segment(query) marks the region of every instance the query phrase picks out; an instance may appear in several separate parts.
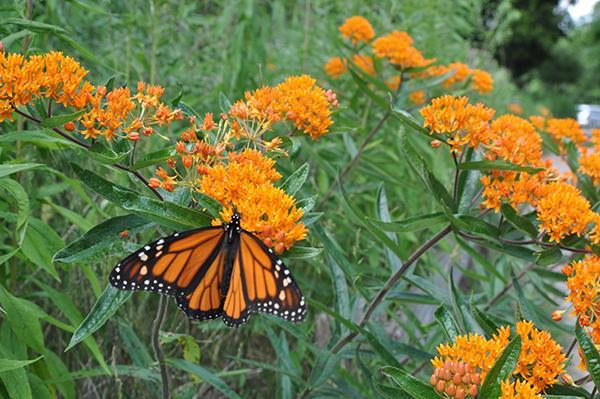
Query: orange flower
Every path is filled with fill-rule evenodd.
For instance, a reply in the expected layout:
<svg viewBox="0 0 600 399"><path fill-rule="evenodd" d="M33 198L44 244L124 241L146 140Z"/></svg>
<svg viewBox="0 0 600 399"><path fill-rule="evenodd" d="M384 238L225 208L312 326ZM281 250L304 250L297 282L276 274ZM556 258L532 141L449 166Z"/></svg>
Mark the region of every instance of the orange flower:
<svg viewBox="0 0 600 399"><path fill-rule="evenodd" d="M600 289L600 257L596 255L588 255L582 261L573 262L565 267L568 277L566 284L569 290L569 294L566 298L573 306L572 316L577 316L579 319L584 321L582 325L588 327L592 330L591 335L596 344L600 344L600 302L598 296Z"/></svg>
<svg viewBox="0 0 600 399"><path fill-rule="evenodd" d="M586 141L586 137L584 131L575 119L571 118L551 118L547 120L546 131L556 140L562 143L563 139L567 138L571 140L576 144L581 144Z"/></svg>
<svg viewBox="0 0 600 399"><path fill-rule="evenodd" d="M541 116L531 116L530 115L529 120L538 130L545 130L546 125L546 121L545 117ZM509 106L510 108L510 103Z"/></svg>
<svg viewBox="0 0 600 399"><path fill-rule="evenodd" d="M446 95L432 100L430 104L419 111L424 118L424 127L429 127L432 132L450 135L448 142L452 145L453 151L458 151L460 147L467 144L472 147L476 146L483 143L488 143L491 137L489 122L493 116L495 111L487 107L480 103L475 105L469 104L467 97L455 97Z"/></svg>
<svg viewBox="0 0 600 399"><path fill-rule="evenodd" d="M347 19L339 28L340 33L346 38L351 40L352 44L356 44L361 41L365 43L369 41L373 38L375 34L373 28L367 19L361 16L354 16Z"/></svg>
<svg viewBox="0 0 600 399"><path fill-rule="evenodd" d="M340 57L331 57L327 62L324 67L324 69L327 75L335 79L347 72L346 62Z"/></svg>
<svg viewBox="0 0 600 399"><path fill-rule="evenodd" d="M546 230L552 241L560 242L567 235L575 234L580 236L586 233L588 224L594 221L594 214L590 208L590 203L584 198L576 187L562 182L555 182L543 186L542 190L541 197L537 203L537 216L540 223L540 230Z"/></svg>
<svg viewBox="0 0 600 399"><path fill-rule="evenodd" d="M330 117L331 113L329 101L325 91L316 84L316 80L307 75L289 77L283 82L275 87L276 93L274 106L275 110L286 118L294 123L297 128L308 134L315 139L327 133L331 124L333 123Z"/></svg>
<svg viewBox="0 0 600 399"><path fill-rule="evenodd" d="M410 101L417 106L419 106L425 103L426 99L426 95L424 90L419 90L410 93L409 98Z"/></svg>
<svg viewBox="0 0 600 399"><path fill-rule="evenodd" d="M495 159L496 156L515 164L524 166L528 165L537 166L541 166L543 153L542 146L543 141L541 137L535 130L534 126L525 119L512 115L504 115L494 120L491 125L493 141L488 150L488 154L493 154Z"/></svg>
<svg viewBox="0 0 600 399"><path fill-rule="evenodd" d="M516 380L516 381L512 383L509 381L501 381L501 395L499 399L544 399L541 395L536 392L535 388L528 383L520 380Z"/></svg>
<svg viewBox="0 0 600 399"><path fill-rule="evenodd" d="M450 70L454 71L454 74L444 81L443 84L447 89L456 83L465 81L471 74L471 70L466 64L459 62L453 62L448 65L447 69L443 70L438 68L438 73L443 71L445 73L440 73L440 76L446 73Z"/></svg>
<svg viewBox="0 0 600 399"><path fill-rule="evenodd" d="M520 115L524 113L523 107L520 104L516 103L509 103L507 106L508 111L514 114ZM529 118L537 118L533 116Z"/></svg>
<svg viewBox="0 0 600 399"><path fill-rule="evenodd" d="M493 80L492 76L488 72L478 69L472 69L472 85L475 90L482 94L491 92L493 89Z"/></svg>
<svg viewBox="0 0 600 399"><path fill-rule="evenodd" d="M521 321L516 324L516 332L522 339L521 352L518 362L513 373L519 376L532 385L538 393L555 384L558 380L558 376L564 372L564 368L567 358L562 352L562 348L554 341L549 333L545 331L536 329L531 321Z"/></svg>
<svg viewBox="0 0 600 399"><path fill-rule="evenodd" d="M266 157L256 150L248 149L238 154L230 153L229 164L218 164L208 168L198 181L198 191L210 196L223 205L221 213L222 220L228 221L232 215L234 206L242 216L241 224L244 229L253 232L270 246L278 250L289 249L295 242L305 238L307 230L300 220L303 214L301 209L296 207L295 200L281 189L272 184L282 176L273 167L274 161ZM220 220L215 219L212 223L219 224Z"/></svg>
<svg viewBox="0 0 600 399"><path fill-rule="evenodd" d="M595 185L596 184L600 184L600 152L595 152L588 154L582 155L579 159L579 171L591 177Z"/></svg>
<svg viewBox="0 0 600 399"><path fill-rule="evenodd" d="M402 82L402 80L400 76L393 76L385 82L386 86L393 90L398 90Z"/></svg>
<svg viewBox="0 0 600 399"><path fill-rule="evenodd" d="M434 61L425 59L421 52L412 45L413 40L406 32L394 31L389 34L376 39L373 43L373 54L380 58L387 58L389 62L401 70L409 68L422 67L427 65Z"/></svg>
<svg viewBox="0 0 600 399"><path fill-rule="evenodd" d="M375 70L373 61L371 57L365 55L357 54L353 56L352 61L355 65L368 75L372 75L371 76L375 75Z"/></svg>

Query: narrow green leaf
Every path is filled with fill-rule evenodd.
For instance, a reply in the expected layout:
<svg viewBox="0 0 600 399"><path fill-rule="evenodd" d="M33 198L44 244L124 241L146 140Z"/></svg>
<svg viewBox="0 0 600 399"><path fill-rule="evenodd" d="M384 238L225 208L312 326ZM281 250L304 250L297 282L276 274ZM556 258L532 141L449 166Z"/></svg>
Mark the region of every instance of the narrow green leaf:
<svg viewBox="0 0 600 399"><path fill-rule="evenodd" d="M462 170L471 170L492 171L496 170L505 171L510 171L525 172L531 174L535 174L540 172L544 170L544 168L538 168L515 165L507 161L499 160L484 160L480 161L474 161L461 163L458 167Z"/></svg>
<svg viewBox="0 0 600 399"><path fill-rule="evenodd" d="M45 270L58 280L60 280L57 272L53 264L52 255L64 246L64 242L56 232L47 224L36 218L30 218L21 247L21 252L32 262Z"/></svg>
<svg viewBox="0 0 600 399"><path fill-rule="evenodd" d="M536 254L537 255L536 264L542 266L546 266L555 264L559 263L562 259L562 252L559 246L557 245L546 249Z"/></svg>
<svg viewBox="0 0 600 399"><path fill-rule="evenodd" d="M42 167L45 165L37 163L23 163L21 164L8 164L0 165L0 178L19 172L26 170Z"/></svg>
<svg viewBox="0 0 600 399"><path fill-rule="evenodd" d="M40 124L43 127L48 128L52 128L61 126L68 122L69 122L88 112L86 109L84 109L70 114L54 116L47 118L43 119Z"/></svg>
<svg viewBox="0 0 600 399"><path fill-rule="evenodd" d="M227 397L231 399L241 399L241 397L216 375L205 368L182 359L167 359L167 363L182 370L197 376Z"/></svg>
<svg viewBox="0 0 600 399"><path fill-rule="evenodd" d="M0 373L16 369L22 368L37 361L44 356L40 356L35 359L29 360L25 360L3 359L5 358L0 359Z"/></svg>
<svg viewBox="0 0 600 399"><path fill-rule="evenodd" d="M103 164L112 165L118 163L122 161L128 156L129 152L117 153L101 141L96 141L89 149L87 153L90 157Z"/></svg>
<svg viewBox="0 0 600 399"><path fill-rule="evenodd" d="M520 356L521 348L521 337L516 335L506 347L503 352L488 372L479 392L478 395L483 398L499 398L501 394L501 382L506 380L511 376Z"/></svg>
<svg viewBox="0 0 600 399"><path fill-rule="evenodd" d="M517 229L525 232L528 236L532 238L536 238L538 232L534 225L530 221L524 217L518 214L517 212L511 205L504 203L501 207L501 211L507 221Z"/></svg>
<svg viewBox="0 0 600 399"><path fill-rule="evenodd" d="M27 193L20 183L12 179L7 178L3 179L0 179L0 188L5 190L14 198L17 209L17 218L16 229L18 230L24 225L28 218L30 213L29 200Z"/></svg>
<svg viewBox="0 0 600 399"><path fill-rule="evenodd" d="M588 334L577 320L575 328L575 334L583 355L586 365L586 367L596 386L600 386L600 355L594 343Z"/></svg>
<svg viewBox="0 0 600 399"><path fill-rule="evenodd" d="M460 329L457 324L452 315L452 313L446 306L442 304L436 310L434 314L435 318L441 326L448 340L453 341L455 337L461 335Z"/></svg>
<svg viewBox="0 0 600 399"><path fill-rule="evenodd" d="M479 218L468 215L457 214L450 217L450 222L456 227L464 232L478 236L495 240L500 236L500 231L497 227L486 222Z"/></svg>
<svg viewBox="0 0 600 399"><path fill-rule="evenodd" d="M34 305L25 299L18 298L9 293L4 286L0 285L0 304L5 312L10 326L15 335L19 340L39 353L44 353L44 339L42 329L39 320L39 315L36 311Z"/></svg>
<svg viewBox="0 0 600 399"><path fill-rule="evenodd" d="M298 191L304 184L308 176L309 172L309 163L305 163L295 171L289 177L283 184L281 187L288 195L295 195Z"/></svg>
<svg viewBox="0 0 600 399"><path fill-rule="evenodd" d="M175 150L175 146L169 146L153 152L148 153L136 160L132 167L133 170L138 170L150 166L156 165L167 160L174 155Z"/></svg>
<svg viewBox="0 0 600 399"><path fill-rule="evenodd" d="M115 242L121 240L119 233L127 229L132 234L150 228L153 224L145 219L135 215L126 215L124 216L118 216L107 220L94 227L84 234L54 254L53 259L56 262L72 263L86 259L98 253L108 247Z"/></svg>
<svg viewBox="0 0 600 399"><path fill-rule="evenodd" d="M439 396L431 385L416 378L407 372L397 367L385 367L381 369L383 374L390 378L403 390L415 399L428 399L439 398Z"/></svg>
<svg viewBox="0 0 600 399"><path fill-rule="evenodd" d="M511 268L511 279L515 290L519 299L519 303L525 319L532 321L538 328L541 324L536 311L532 303L526 298L523 290L520 283L515 274Z"/></svg>
<svg viewBox="0 0 600 399"><path fill-rule="evenodd" d="M101 296L96 302L90 312L79 326L71 338L68 346L65 351L70 349L87 337L92 334L105 324L108 319L113 315L120 306L128 300L132 293L131 291L125 291L119 290L108 284Z"/></svg>
<svg viewBox="0 0 600 399"><path fill-rule="evenodd" d="M32 32L41 33L45 33L49 32L54 33L67 33L64 29L58 26L30 20L26 19L12 18L7 18L0 20L0 25L15 25L28 30Z"/></svg>

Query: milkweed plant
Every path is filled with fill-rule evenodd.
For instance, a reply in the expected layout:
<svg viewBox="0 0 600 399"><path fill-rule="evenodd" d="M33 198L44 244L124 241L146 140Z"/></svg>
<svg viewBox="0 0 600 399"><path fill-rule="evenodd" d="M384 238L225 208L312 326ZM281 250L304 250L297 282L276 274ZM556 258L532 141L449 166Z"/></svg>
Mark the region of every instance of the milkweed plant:
<svg viewBox="0 0 600 399"><path fill-rule="evenodd" d="M540 398L547 397L594 397L600 378L600 319L596 314L600 284L600 194L600 130L585 131L573 118L556 118L542 105L531 115L515 100L496 110L485 102L494 95L494 75L460 60L440 61L400 26L381 33L363 16L351 16L343 22L320 66L262 84L248 83L239 99L216 94L212 109L198 110L186 98L186 86L123 81L118 74L99 85L83 64L65 51L43 51L34 47L0 52L0 183L3 220L0 349L1 394L8 397L82 397L75 392L94 392L80 380L101 377L113 382L121 397L191 397L194 389L234 398L277 390L282 397ZM166 299L135 298L106 284L108 267L158 233L229 223L236 211L241 215L241 227L257 236L272 253L282 256L303 287L309 310L307 320L298 327L272 317L258 318L237 331L206 322L186 325L185 316L168 313ZM75 272L93 300L81 300L62 286ZM107 329L119 332L122 347L100 340ZM52 200L67 189L79 197L71 202ZM139 318L152 318L151 331L137 330ZM275 383L245 391L259 381L253 372ZM58 233L54 228L59 217L72 227ZM323 292L323 279L332 281Z"/></svg>

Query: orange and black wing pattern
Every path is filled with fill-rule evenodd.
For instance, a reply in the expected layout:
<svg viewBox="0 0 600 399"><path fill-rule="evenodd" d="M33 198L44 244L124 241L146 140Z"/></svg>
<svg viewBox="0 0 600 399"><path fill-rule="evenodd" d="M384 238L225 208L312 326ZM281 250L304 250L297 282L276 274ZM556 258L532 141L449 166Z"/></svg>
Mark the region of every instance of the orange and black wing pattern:
<svg viewBox="0 0 600 399"><path fill-rule="evenodd" d="M152 291L179 297L193 293L201 284L208 273L215 273L215 268L221 268L217 273L222 273L222 261L218 261L222 255L222 250L224 238L224 231L222 227L209 227L186 231L162 238L146 245L117 264L110 275L109 280L114 287L124 290Z"/></svg>
<svg viewBox="0 0 600 399"><path fill-rule="evenodd" d="M279 258L260 240L247 231L240 232L239 244L233 262L227 294L223 303L222 317L227 326L238 326L244 323L249 317L250 313L257 312L270 313L296 323L303 322L307 310L305 300L298 285L294 280L290 272Z"/></svg>

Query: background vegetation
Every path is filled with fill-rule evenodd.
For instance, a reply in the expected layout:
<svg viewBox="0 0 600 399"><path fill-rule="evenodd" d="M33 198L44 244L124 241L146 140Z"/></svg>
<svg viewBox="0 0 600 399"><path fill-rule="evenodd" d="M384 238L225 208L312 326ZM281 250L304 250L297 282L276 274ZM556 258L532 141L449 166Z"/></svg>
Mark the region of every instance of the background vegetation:
<svg viewBox="0 0 600 399"><path fill-rule="evenodd" d="M414 251L443 226L428 226L384 232L368 220L387 222L439 211L439 204L406 162L400 134L412 134L411 143L447 188L453 183L453 158L439 155L425 138L406 130L401 121L392 117L366 146L360 146L387 110L365 97L352 79L330 82L322 70L327 57L339 53L338 25L350 15L365 15L380 32L399 28L410 33L424 54L446 63L458 60L493 73L496 88L483 101L503 113L510 103L518 103L533 114L542 103L559 115L572 115L574 103L600 101L600 88L595 77L600 52L598 7L593 23L575 28L560 16L551 19L554 36L527 30L536 24L523 2L474 0L422 0L382 1L371 7L362 1L215 1L197 2L140 0L126 1L4 1L0 7L0 39L7 51L36 53L57 49L82 61L95 81L134 85L139 79L165 86L168 99L179 96L196 110L219 113L221 93L231 99L242 98L244 91L281 81L286 75L306 73L316 76L325 88L335 88L340 104L331 133L315 142L301 137L280 170L285 178L306 162L311 170L298 198L316 197L306 250L288 257L287 262L310 301L308 321L296 326L265 316L255 316L243 328L231 330L219 322L191 323L170 303L160 337L168 361L174 398L213 397L261 397L275 392L278 399L305 394L317 397L381 397L379 368L393 363L427 379L432 370L429 361L446 333L433 314L440 304L459 311L471 301L500 320L514 320L515 305L534 319L565 348L571 344L573 326L552 322L550 314L566 296L563 277L557 269L569 258L560 254L537 264L532 249L516 257L458 242L452 234L430 251L395 285L364 327L368 330L338 352L335 345L361 320L365 306ZM172 231L140 222L126 240L93 239L84 243L90 250L71 259L52 260L57 252L99 223L125 212L82 184L71 162L100 174L114 183L140 189L129 175L100 165L54 136L42 136L37 126L20 119L13 126L0 125L0 159L3 164L40 164L15 173L0 181L0 303L6 314L20 314L17 319L3 318L0 327L0 359L41 359L24 368L0 372L0 396L16 398L73 397L159 397L160 376L151 346L152 323L159 302L156 294L134 294L100 330L66 352L73 333L100 296L115 263L138 246ZM540 62L529 66L508 58L524 36L541 42ZM337 188L341 170L344 193ZM547 14L556 3L545 2ZM151 167L141 172L150 177Z"/></svg>

